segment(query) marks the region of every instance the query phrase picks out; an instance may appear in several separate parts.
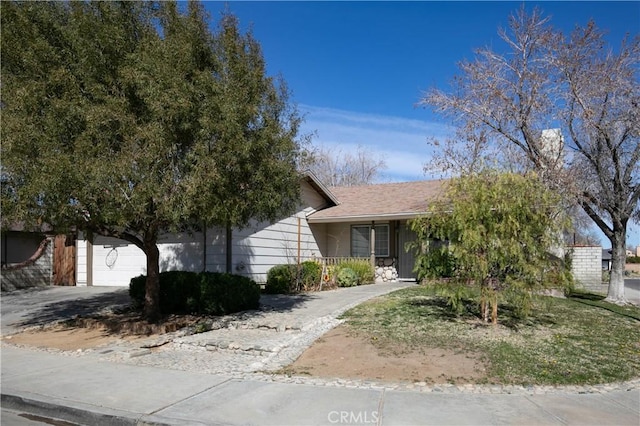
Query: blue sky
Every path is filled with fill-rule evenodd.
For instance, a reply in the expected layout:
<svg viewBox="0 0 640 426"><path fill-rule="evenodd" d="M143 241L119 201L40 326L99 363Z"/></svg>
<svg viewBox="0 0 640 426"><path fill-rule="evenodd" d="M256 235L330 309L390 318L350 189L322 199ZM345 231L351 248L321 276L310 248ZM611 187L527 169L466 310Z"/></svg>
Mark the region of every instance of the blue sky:
<svg viewBox="0 0 640 426"><path fill-rule="evenodd" d="M404 181L430 178L423 171L423 165L429 161L431 153L426 141L428 137L447 134L447 121L425 109L416 107L422 92L434 86L444 88L457 72L457 64L461 59L472 59L474 47L499 46L498 27L507 27L508 16L519 8L523 2L286 2L233 2L204 2L215 22L226 7L238 17L244 30L251 27L255 37L261 44L270 74L282 74L293 94L293 100L306 117L302 132L315 132L314 143L346 151L353 150L362 145L384 159L388 166L382 181ZM585 25L591 17L600 28L608 31L608 41L617 47L627 32L633 35L640 33L640 2L524 2L527 10L537 6L552 17L551 24L567 33L576 25ZM640 244L640 233L636 226L628 237L631 244Z"/></svg>

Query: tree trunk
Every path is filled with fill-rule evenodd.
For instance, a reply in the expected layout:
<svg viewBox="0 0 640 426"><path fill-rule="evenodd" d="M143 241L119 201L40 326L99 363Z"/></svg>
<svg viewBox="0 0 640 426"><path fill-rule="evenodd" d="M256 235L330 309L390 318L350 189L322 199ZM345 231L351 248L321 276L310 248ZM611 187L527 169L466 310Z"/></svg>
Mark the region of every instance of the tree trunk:
<svg viewBox="0 0 640 426"><path fill-rule="evenodd" d="M230 224L226 224L226 235L225 239L226 249L226 273L231 274L232 272L232 267L233 253L232 255L233 233L232 228Z"/></svg>
<svg viewBox="0 0 640 426"><path fill-rule="evenodd" d="M481 296L481 305L480 307L481 315L483 322L488 322L488 307L486 297L485 295Z"/></svg>
<svg viewBox="0 0 640 426"><path fill-rule="evenodd" d="M492 311L491 320L492 318L492 323L493 325L497 325L498 319L498 298L496 293L493 297Z"/></svg>
<svg viewBox="0 0 640 426"><path fill-rule="evenodd" d="M159 266L159 251L157 245L157 232L152 231L144 235L144 251L146 255L147 263L147 275L145 287L145 293L144 316L148 322L155 322L159 320L161 315L160 309Z"/></svg>
<svg viewBox="0 0 640 426"><path fill-rule="evenodd" d="M626 227L616 227L614 224L613 233L613 238L610 239L612 246L612 262L610 274L610 279L607 298L604 300L618 304L628 303L625 297L624 278L624 274L626 259L626 249L625 245Z"/></svg>

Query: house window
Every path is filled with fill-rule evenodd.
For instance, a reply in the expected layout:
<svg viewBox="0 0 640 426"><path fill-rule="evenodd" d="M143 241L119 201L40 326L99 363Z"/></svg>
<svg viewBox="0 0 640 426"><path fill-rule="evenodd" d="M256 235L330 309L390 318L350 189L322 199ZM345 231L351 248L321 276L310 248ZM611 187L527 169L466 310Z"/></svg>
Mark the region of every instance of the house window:
<svg viewBox="0 0 640 426"><path fill-rule="evenodd" d="M356 257L370 257L370 244L371 226L366 225L351 226L351 256ZM378 257L385 257L389 256L389 225L385 224L383 225L375 225L375 255Z"/></svg>

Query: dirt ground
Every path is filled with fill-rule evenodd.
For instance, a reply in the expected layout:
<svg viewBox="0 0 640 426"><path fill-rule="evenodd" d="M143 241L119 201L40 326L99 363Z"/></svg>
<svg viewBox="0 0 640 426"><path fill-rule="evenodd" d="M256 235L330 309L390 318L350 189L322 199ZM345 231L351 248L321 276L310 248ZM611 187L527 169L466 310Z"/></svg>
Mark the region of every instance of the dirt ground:
<svg viewBox="0 0 640 426"><path fill-rule="evenodd" d="M424 382L431 384L449 382L459 384L467 383L486 376L484 367L476 354L465 354L443 349L425 348L418 351L400 347L396 344L392 346L376 344L362 337L355 336L344 326L339 326L320 338L292 364L283 370L284 374L306 375L331 378L347 378L382 381L392 381Z"/></svg>
<svg viewBox="0 0 640 426"><path fill-rule="evenodd" d="M181 315L170 316L159 324L149 324L142 320L138 313L122 313L105 316L82 318L78 318L72 321L51 326L28 330L20 333L2 337L2 340L10 344L59 349L63 351L74 351L95 348L115 343L122 340L129 341L141 340L174 331L198 322L199 318L191 316Z"/></svg>
<svg viewBox="0 0 640 426"><path fill-rule="evenodd" d="M113 343L121 339L128 340L132 340L141 339L141 336L122 336L114 334L104 329L53 327L53 328L38 330L32 330L10 336L4 337L3 340L12 344L38 347L45 348L53 348L65 351L74 351L94 348Z"/></svg>
<svg viewBox="0 0 640 426"><path fill-rule="evenodd" d="M297 361L282 370L282 374L303 375L331 378L345 378L396 382L401 381L435 383L466 383L485 376L484 367L475 354L464 354L442 349L409 350L396 345L392 347L376 344L362 337L355 336L344 326L339 326L323 336L301 355ZM114 343L119 340L135 340L162 334L172 330L183 323L175 318L172 323L159 328L144 330L135 330L130 326L116 330L98 321L87 322L70 325L60 325L48 328L28 331L3 338L7 343L19 345L54 348L65 351L74 351L94 348Z"/></svg>

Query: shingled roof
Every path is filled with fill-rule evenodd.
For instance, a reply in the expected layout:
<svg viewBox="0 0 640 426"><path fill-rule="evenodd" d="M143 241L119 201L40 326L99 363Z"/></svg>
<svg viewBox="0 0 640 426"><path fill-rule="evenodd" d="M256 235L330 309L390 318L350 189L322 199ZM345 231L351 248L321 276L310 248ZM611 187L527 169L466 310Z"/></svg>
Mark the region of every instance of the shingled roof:
<svg viewBox="0 0 640 426"><path fill-rule="evenodd" d="M329 190L338 201L338 205L315 212L308 217L310 223L350 222L365 220L396 220L413 218L427 211L429 203L443 193L446 180L434 180L430 181L420 181L344 187L330 187Z"/></svg>

